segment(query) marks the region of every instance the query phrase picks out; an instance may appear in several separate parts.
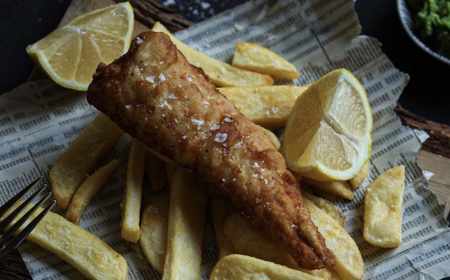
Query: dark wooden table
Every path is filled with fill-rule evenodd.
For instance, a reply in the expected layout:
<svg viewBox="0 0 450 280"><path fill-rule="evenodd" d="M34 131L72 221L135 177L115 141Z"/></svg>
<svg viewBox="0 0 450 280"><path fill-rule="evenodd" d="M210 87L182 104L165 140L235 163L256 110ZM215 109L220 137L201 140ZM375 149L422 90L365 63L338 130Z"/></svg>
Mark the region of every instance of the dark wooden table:
<svg viewBox="0 0 450 280"><path fill-rule="evenodd" d="M402 29L396 11L394 0L358 0L356 6L363 28L363 33L378 38L383 44L383 50L399 69L410 74L411 80L400 100L401 105L426 120L432 120L446 124L450 124L450 110L446 101L449 90L445 87L447 83L445 79L449 77L450 67L432 59L410 41ZM71 0L40 1L26 0L1 0L0 5L0 54L2 58L0 65L0 92L8 91L26 81L33 67L24 50L25 46L40 39L56 27ZM162 0L162 5L167 4L186 19L193 22L198 22L215 14L243 2L242 0L231 0L227 1L213 0L196 1L192 0ZM4 280L15 279L30 279L25 267L17 252L14 253L0 260L0 279Z"/></svg>

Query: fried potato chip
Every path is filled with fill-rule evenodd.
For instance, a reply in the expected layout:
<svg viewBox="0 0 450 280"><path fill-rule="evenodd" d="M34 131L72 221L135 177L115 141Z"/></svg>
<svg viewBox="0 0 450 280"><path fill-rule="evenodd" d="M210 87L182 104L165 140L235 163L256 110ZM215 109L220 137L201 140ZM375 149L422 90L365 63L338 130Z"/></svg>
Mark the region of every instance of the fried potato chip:
<svg viewBox="0 0 450 280"><path fill-rule="evenodd" d="M150 184L150 189L153 191L160 191L167 187L168 182L167 181L167 174L165 168L165 163L157 157L151 153L147 151L145 162L145 175Z"/></svg>
<svg viewBox="0 0 450 280"><path fill-rule="evenodd" d="M401 242L402 208L405 179L405 167L401 165L388 170L378 177L367 189L365 197L364 212L364 227L363 236L366 241L375 246L386 248L394 248L399 246Z"/></svg>
<svg viewBox="0 0 450 280"><path fill-rule="evenodd" d="M73 195L82 182L83 182L88 174L94 170L99 160L109 152L114 146L120 137L122 133L119 127L103 114L99 114L90 124L81 131L79 135L59 158L51 169L49 175L53 194L59 207L63 209L67 208Z"/></svg>
<svg viewBox="0 0 450 280"><path fill-rule="evenodd" d="M168 231L165 262L162 280L176 280L180 279L189 280L196 280L201 279L201 265L202 243L205 220L207 200L206 194L203 190L198 188L198 182L194 179L192 174L178 167L171 179L170 194Z"/></svg>
<svg viewBox="0 0 450 280"><path fill-rule="evenodd" d="M211 202L213 223L219 252L219 259L227 255L231 255L233 251L231 242L225 234L224 230L225 222L230 213L230 208L223 199L214 198Z"/></svg>
<svg viewBox="0 0 450 280"><path fill-rule="evenodd" d="M331 217L336 221L343 227L345 226L345 218L339 208L332 202L328 200L314 195L308 192L303 192L303 195L304 199L307 199L311 201L318 207L324 211Z"/></svg>
<svg viewBox="0 0 450 280"><path fill-rule="evenodd" d="M304 178L304 182L312 187L312 189L324 194L334 196L339 198L343 198L348 200L352 200L354 195L352 190L349 185L348 182L344 181L340 181L322 182Z"/></svg>
<svg viewBox="0 0 450 280"><path fill-rule="evenodd" d="M140 237L140 215L142 200L142 195L144 171L145 153L145 149L144 145L134 139L131 145L129 153L127 173L126 178L125 191L123 203L123 210L121 228L121 234L122 238L130 242L136 243Z"/></svg>
<svg viewBox="0 0 450 280"><path fill-rule="evenodd" d="M81 185L75 193L70 203L65 216L68 220L78 224L81 216L88 205L96 193L98 193L103 186L104 186L118 166L120 161L116 160L112 160L107 164L100 168L92 175L87 178Z"/></svg>
<svg viewBox="0 0 450 280"><path fill-rule="evenodd" d="M355 242L340 224L332 218L324 211L315 205L312 201L305 199L304 202L305 207L309 210L312 222L316 225L319 231L325 239L326 245L334 255L336 260L335 269L336 272L341 279L362 279L364 270L364 263L360 252Z"/></svg>
<svg viewBox="0 0 450 280"><path fill-rule="evenodd" d="M171 162L167 162L165 163L165 167L167 178L167 180L170 186L171 183L171 179L173 178L173 176L175 173L177 166L175 163Z"/></svg>
<svg viewBox="0 0 450 280"><path fill-rule="evenodd" d="M280 55L264 47L254 43L242 42L238 42L235 47L234 55L232 61L232 65L240 68L272 76L276 79L287 80L293 80L298 78L300 74L294 65L290 63Z"/></svg>
<svg viewBox="0 0 450 280"><path fill-rule="evenodd" d="M141 225L141 234L139 242L142 250L145 256L154 269L161 273L163 272L166 249L166 245L168 221L168 193L163 193L149 197L149 202L142 214Z"/></svg>
<svg viewBox="0 0 450 280"><path fill-rule="evenodd" d="M255 123L270 129L284 127L297 98L299 96L308 88L304 86L280 85L278 86L239 87L218 88L219 92L226 96L236 107L238 110Z"/></svg>
<svg viewBox="0 0 450 280"><path fill-rule="evenodd" d="M329 269L324 268L322 269L311 270L299 269L307 273L315 276L321 278L319 279L328 280L342 280L337 274L337 273Z"/></svg>
<svg viewBox="0 0 450 280"><path fill-rule="evenodd" d="M223 258L216 264L210 276L210 280L241 280L262 279L285 280L319 280L321 278L296 270L270 262L247 256L233 254L235 255L230 255Z"/></svg>
<svg viewBox="0 0 450 280"><path fill-rule="evenodd" d="M321 277L322 279L331 280L335 280L339 279L335 272L325 268L325 269L310 270L300 269L294 260L280 244L269 237L262 231L255 229L238 214L236 213L230 215L226 218L224 226L224 233L226 240L230 243L232 252L239 254L246 255L268 261L296 269L299 269L306 273Z"/></svg>
<svg viewBox="0 0 450 280"><path fill-rule="evenodd" d="M238 213L234 213L225 220L224 229L225 238L230 241L234 253L250 256L279 264L295 268L297 267L296 263L294 260L280 244L259 230L250 226L248 222L241 217Z"/></svg>
<svg viewBox="0 0 450 280"><path fill-rule="evenodd" d="M188 46L176 38L160 23L156 22L151 31L166 33L179 50L191 64L202 69L211 81L218 86L256 86L269 85L273 84L273 80L270 76L258 73L237 68L228 64L208 56Z"/></svg>
<svg viewBox="0 0 450 280"><path fill-rule="evenodd" d="M128 273L128 266L126 260L106 243L94 235L77 225L70 222L60 215L53 212L49 211L40 221L27 237L27 240L45 249L54 254L72 266L88 279L103 279L126 280ZM32 212L18 230L22 230L32 222L45 209L41 207L37 207L36 211ZM27 212L33 208L34 203L28 203L14 218L11 224L17 223ZM24 202L19 199L4 214L0 216L0 222Z"/></svg>
<svg viewBox="0 0 450 280"><path fill-rule="evenodd" d="M281 144L277 136L271 131L267 129L263 128L265 133L270 139L276 148L277 149L279 149L281 146Z"/></svg>
<svg viewBox="0 0 450 280"><path fill-rule="evenodd" d="M353 189L357 189L369 175L369 166L370 164L368 160L362 167L360 171L357 174L357 175L348 181L351 188Z"/></svg>
<svg viewBox="0 0 450 280"><path fill-rule="evenodd" d="M126 260L118 253L107 244L96 236L76 225L68 221L60 215L49 212L38 224L27 238L28 240L53 253L79 271L88 279L96 279L100 280L107 279L124 280L128 279L128 268Z"/></svg>

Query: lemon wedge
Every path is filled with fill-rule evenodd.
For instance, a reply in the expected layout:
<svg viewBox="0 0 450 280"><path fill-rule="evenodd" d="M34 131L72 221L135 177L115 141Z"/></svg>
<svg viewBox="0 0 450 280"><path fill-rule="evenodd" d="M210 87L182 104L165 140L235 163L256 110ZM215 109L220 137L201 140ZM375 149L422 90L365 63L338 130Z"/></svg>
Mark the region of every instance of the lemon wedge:
<svg viewBox="0 0 450 280"><path fill-rule="evenodd" d="M369 157L371 148L372 114L365 89L352 73L344 69L338 69L329 73L314 83L297 99L286 126L283 142L282 149L290 169L302 176L320 181L347 180L355 176Z"/></svg>
<svg viewBox="0 0 450 280"><path fill-rule="evenodd" d="M27 47L26 51L37 62L53 81L62 86L68 88L81 91L87 90L97 66L101 62L108 64L129 50L134 23L133 7L127 2L118 4L113 5L84 14L74 19L66 25L57 29L39 41Z"/></svg>

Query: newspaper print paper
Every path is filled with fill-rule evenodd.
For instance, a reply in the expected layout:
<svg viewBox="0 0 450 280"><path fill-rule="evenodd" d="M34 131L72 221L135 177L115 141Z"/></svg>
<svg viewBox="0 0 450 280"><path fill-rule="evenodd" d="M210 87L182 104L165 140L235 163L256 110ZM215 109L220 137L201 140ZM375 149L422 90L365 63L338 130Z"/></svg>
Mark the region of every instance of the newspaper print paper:
<svg viewBox="0 0 450 280"><path fill-rule="evenodd" d="M257 42L278 52L298 67L302 75L295 83L308 84L333 69L344 67L353 71L366 87L373 110L374 126L370 176L356 194L352 202L339 204L347 219L346 227L357 242L364 256L366 266L365 279L438 279L450 275L450 233L443 215L443 207L438 204L436 198L427 188L427 183L415 160L416 154L426 137L425 133L404 127L392 110L408 80L408 76L398 71L383 53L377 40L359 35L361 29L351 0L330 1L324 0L309 1L305 0L262 1L249 2L181 32L176 35L188 44L212 56L228 61L232 55L235 42L240 41ZM68 145L85 125L95 117L95 109L88 105L83 95L59 88L47 80L27 83L0 97L0 204L5 201L34 178L38 176L38 170L31 160L30 152L41 167L49 166ZM397 164L406 165L407 182L404 203L403 243L400 248L391 251L375 250L364 242L361 235L362 215L361 204L366 186L385 170ZM116 179L97 196L84 214L81 226L107 242L128 260L130 270L128 279L159 279L160 275L149 267L136 246L131 246L120 239L120 212L121 188L120 177ZM56 257L28 243L21 248L21 254L33 279L77 279L82 278L74 269ZM211 227L207 226L203 257L205 276L216 259L215 245ZM126 140L117 150L116 155L122 155L121 150L126 150Z"/></svg>

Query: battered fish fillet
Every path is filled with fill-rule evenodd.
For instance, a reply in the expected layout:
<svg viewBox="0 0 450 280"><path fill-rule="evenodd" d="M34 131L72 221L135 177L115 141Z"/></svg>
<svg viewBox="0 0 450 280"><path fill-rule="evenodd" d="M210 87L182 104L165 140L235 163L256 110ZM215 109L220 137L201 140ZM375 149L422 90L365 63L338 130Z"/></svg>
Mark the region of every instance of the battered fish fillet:
<svg viewBox="0 0 450 280"><path fill-rule="evenodd" d="M124 130L144 143L151 149L191 169L229 198L248 220L267 231L282 242L300 266L310 269L334 266L334 258L326 246L324 240L310 219L308 211L304 208L297 181L287 169L284 159L262 129L243 116L208 80L200 68L192 67L164 33L147 32L139 35L134 41L128 53L108 66L100 65L88 90L87 98L89 102L107 115Z"/></svg>

